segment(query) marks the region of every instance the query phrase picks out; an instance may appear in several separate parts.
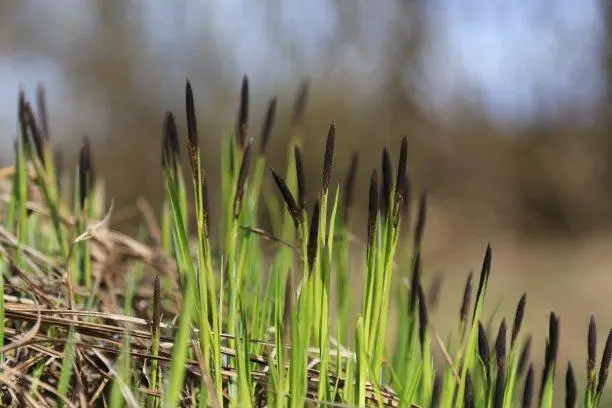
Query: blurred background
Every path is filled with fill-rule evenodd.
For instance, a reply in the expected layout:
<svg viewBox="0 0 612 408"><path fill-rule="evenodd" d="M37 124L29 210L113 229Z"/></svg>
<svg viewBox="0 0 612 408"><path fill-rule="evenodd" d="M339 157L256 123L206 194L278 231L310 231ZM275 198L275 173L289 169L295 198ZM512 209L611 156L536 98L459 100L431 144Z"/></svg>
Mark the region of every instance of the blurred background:
<svg viewBox="0 0 612 408"><path fill-rule="evenodd" d="M92 138L96 171L103 177L116 209L129 208L142 195L156 207L160 197L161 122L166 108L175 112L184 135L184 88L187 77L193 84L206 168L212 178L212 193L218 185L220 141L234 123L242 75L247 74L251 85L250 135L257 140L268 99L278 96L278 114L268 154L273 166L284 169L291 108L299 83L306 78L311 84L305 116L304 148L311 192L317 188L327 128L333 117L338 125L335 180L343 178L351 153L360 153L359 199L365 208L368 173L379 165L385 144L396 159L402 135L408 135L410 170L416 191L427 188L430 196L429 222L425 238L424 273L444 275L438 324L456 320L464 281L470 269L478 272L487 242L495 249L490 293L510 319L521 292L528 291L526 324L535 332L536 359L543 354L546 317L551 309L561 316L561 353L577 362L585 356L588 317L596 313L602 349L612 318L608 301L612 292L612 104L612 3L602 0L471 0L301 1L188 0L136 2L4 0L0 5L0 163L12 163L12 142L16 134L17 92L22 85L31 99L39 82L47 88L50 132L55 146L64 153L65 169L73 168L82 135ZM128 222L122 228L134 230Z"/></svg>

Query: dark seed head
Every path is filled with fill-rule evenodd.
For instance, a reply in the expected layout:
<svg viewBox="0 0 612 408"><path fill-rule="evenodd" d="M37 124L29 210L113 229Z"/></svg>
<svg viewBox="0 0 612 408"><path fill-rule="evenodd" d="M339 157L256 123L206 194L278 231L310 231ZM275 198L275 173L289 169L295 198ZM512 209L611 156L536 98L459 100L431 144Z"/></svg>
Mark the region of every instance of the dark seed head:
<svg viewBox="0 0 612 408"><path fill-rule="evenodd" d="M525 380L524 385L522 400L522 408L530 408L532 404L533 394L534 381L533 374L534 369L533 368L533 364L530 364L527 373Z"/></svg>
<svg viewBox="0 0 612 408"><path fill-rule="evenodd" d="M18 96L18 118L20 126L21 135L23 146L23 148L26 153L30 151L30 144L28 139L27 126L26 108L27 104L25 97L25 93L23 89L20 89Z"/></svg>
<svg viewBox="0 0 612 408"><path fill-rule="evenodd" d="M248 175L250 164L251 143L249 142L245 148L239 172L239 175L236 187L236 192L234 202L234 217L237 219L240 213L245 190L246 180Z"/></svg>
<svg viewBox="0 0 612 408"><path fill-rule="evenodd" d="M473 386L470 372L467 370L466 374L465 385L464 400L464 404L465 408L471 408L475 407L474 399L473 394Z"/></svg>
<svg viewBox="0 0 612 408"><path fill-rule="evenodd" d="M271 135L275 117L276 113L277 97L273 97L269 102L265 118L262 129L260 140L260 155L264 155Z"/></svg>
<svg viewBox="0 0 612 408"><path fill-rule="evenodd" d="M291 125L293 128L301 126L303 120L305 109L307 103L310 83L309 79L306 78L300 83L295 101L294 101L292 118Z"/></svg>
<svg viewBox="0 0 612 408"><path fill-rule="evenodd" d="M314 266L317 254L318 242L319 222L320 218L320 208L319 199L315 203L311 220L309 236L307 246L307 254L309 269L309 273L312 273Z"/></svg>
<svg viewBox="0 0 612 408"><path fill-rule="evenodd" d="M90 194L94 184L94 176L90 145L88 137L84 136L79 155L79 193L81 210L85 207L85 202Z"/></svg>
<svg viewBox="0 0 612 408"><path fill-rule="evenodd" d="M517 375L522 375L522 374L526 367L527 363L529 360L531 344L532 340L530 335L525 342L522 349L519 359L519 361L517 369Z"/></svg>
<svg viewBox="0 0 612 408"><path fill-rule="evenodd" d="M390 208L392 188L393 184L393 174L392 165L391 161L390 154L386 146L383 150L382 161L382 174L383 178L382 180L381 203L381 209L383 217L386 217L389 212Z"/></svg>
<svg viewBox="0 0 612 408"><path fill-rule="evenodd" d="M496 356L498 368L500 370L505 370L506 362L506 339L507 333L506 324L505 317L501 322L496 342Z"/></svg>
<svg viewBox="0 0 612 408"><path fill-rule="evenodd" d="M612 357L612 328L608 335L606 343L604 349L601 362L596 393L599 397L602 394L608 377L608 372L610 364Z"/></svg>
<svg viewBox="0 0 612 408"><path fill-rule="evenodd" d="M369 191L368 219L367 234L367 239L368 247L372 248L374 241L374 235L378 214L378 191L377 174L375 169L371 176Z"/></svg>
<svg viewBox="0 0 612 408"><path fill-rule="evenodd" d="M573 408L576 406L577 396L577 390L575 378L573 370L571 363L568 363L566 375L566 389L565 408Z"/></svg>
<svg viewBox="0 0 612 408"><path fill-rule="evenodd" d="M460 320L462 325L466 326L468 318L468 310L471 300L471 296L473 281L473 274L471 271L467 279L465 286L463 298L460 310Z"/></svg>
<svg viewBox="0 0 612 408"><path fill-rule="evenodd" d="M517 307L511 335L511 348L514 347L514 344L519 334L523 319L526 303L526 292L521 297Z"/></svg>
<svg viewBox="0 0 612 408"><path fill-rule="evenodd" d="M331 179L331 174L333 163L333 159L335 139L336 127L334 119L330 125L327 138L326 145L323 170L322 185L321 190L322 194L327 194L327 193Z"/></svg>
<svg viewBox="0 0 612 408"><path fill-rule="evenodd" d="M492 251L490 245L487 245L487 247L480 276L474 307L473 316L475 316L478 303L481 297L490 273L492 256Z"/></svg>
<svg viewBox="0 0 612 408"><path fill-rule="evenodd" d="M242 80L240 96L240 103L236 125L236 133L237 137L238 145L241 149L245 148L247 140L247 134L249 103L249 83L248 78L245 74Z"/></svg>
<svg viewBox="0 0 612 408"><path fill-rule="evenodd" d="M298 188L298 199L297 203L299 212L303 211L306 205L306 193L305 176L302 151L300 147L297 144L294 149L294 155L296 167L297 182Z"/></svg>
<svg viewBox="0 0 612 408"><path fill-rule="evenodd" d="M428 303L431 309L435 309L438 303L441 289L443 282L443 278L442 274L436 274L433 278L429 291L427 298L428 298Z"/></svg>
<svg viewBox="0 0 612 408"><path fill-rule="evenodd" d="M32 109L29 103L26 102L25 113L26 125L29 130L34 146L36 153L39 159L44 163L43 145L44 141L37 123Z"/></svg>
<svg viewBox="0 0 612 408"><path fill-rule="evenodd" d="M350 224L351 218L351 211L353 206L354 200L354 191L356 180L357 171L358 165L358 155L354 153L351 158L351 162L344 186L344 220L347 225Z"/></svg>
<svg viewBox="0 0 612 408"><path fill-rule="evenodd" d="M486 368L487 381L489 377L489 370L490 354L489 345L486 332L481 322L479 320L478 325L478 340L479 354Z"/></svg>
<svg viewBox="0 0 612 408"><path fill-rule="evenodd" d="M421 284L419 282L418 286L419 308L419 337L422 349L423 352L425 343L425 337L427 332L428 320L428 316L426 300L423 291Z"/></svg>
<svg viewBox="0 0 612 408"><path fill-rule="evenodd" d="M404 199L404 190L406 177L407 165L407 155L408 145L407 138L408 137L404 136L401 143L400 154L398 163L396 183L395 186L395 197L396 205L401 206Z"/></svg>
<svg viewBox="0 0 612 408"><path fill-rule="evenodd" d="M293 219L296 229L299 223L299 214L298 207L292 193L287 186L284 180L272 169L270 169L272 173L275 183L280 191L282 195L288 210Z"/></svg>
<svg viewBox="0 0 612 408"><path fill-rule="evenodd" d="M594 371L596 362L597 333L596 326L595 316L593 314L590 319L588 331L588 351L587 370L590 381L592 371Z"/></svg>
<svg viewBox="0 0 612 408"><path fill-rule="evenodd" d="M416 227L415 228L415 240L414 242L415 248L421 248L422 240L426 222L427 210L427 192L422 192L420 197L418 214Z"/></svg>
<svg viewBox="0 0 612 408"><path fill-rule="evenodd" d="M559 342L559 319L553 311L550 315L549 328L549 339L547 351L546 366L548 369L548 373L553 367L556 362L557 358Z"/></svg>
<svg viewBox="0 0 612 408"><path fill-rule="evenodd" d="M48 143L49 137L49 132L47 111L46 98L46 94L44 86L40 83L37 88L37 108L41 125L41 129L44 140Z"/></svg>
<svg viewBox="0 0 612 408"><path fill-rule="evenodd" d="M197 174L198 169L197 162L197 156L199 149L199 144L197 130L197 125L195 111L193 91L189 81L187 81L186 88L186 111L188 135L188 154L193 174Z"/></svg>
<svg viewBox="0 0 612 408"><path fill-rule="evenodd" d="M498 368L498 373L496 379L493 408L503 408L503 398L505 390L506 380L507 375L505 366Z"/></svg>
<svg viewBox="0 0 612 408"><path fill-rule="evenodd" d="M162 158L162 167L172 169L175 173L177 170L177 162L180 152L177 127L174 116L170 111L167 111L164 116Z"/></svg>
<svg viewBox="0 0 612 408"><path fill-rule="evenodd" d="M420 285L421 265L420 255L418 252L415 256L412 272L410 287L409 300L409 312L412 316L415 312L418 296L418 289Z"/></svg>
<svg viewBox="0 0 612 408"><path fill-rule="evenodd" d="M159 326L161 319L161 297L160 278L159 274L156 274L154 282L153 308L152 325L153 334L159 330Z"/></svg>

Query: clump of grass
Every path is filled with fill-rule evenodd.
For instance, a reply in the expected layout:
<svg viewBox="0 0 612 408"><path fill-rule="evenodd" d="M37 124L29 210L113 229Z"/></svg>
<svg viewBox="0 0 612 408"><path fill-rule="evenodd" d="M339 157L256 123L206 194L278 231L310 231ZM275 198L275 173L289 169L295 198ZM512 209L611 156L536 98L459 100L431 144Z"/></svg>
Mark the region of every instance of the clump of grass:
<svg viewBox="0 0 612 408"><path fill-rule="evenodd" d="M275 121L277 99L270 98L262 127L257 154L249 137L249 79L243 76L235 126L222 141L221 214L211 217L207 170L200 151L195 93L189 81L185 88L185 117L188 133L182 142L174 113L166 112L163 119L161 175L163 198L158 218L142 202L143 232L136 240L112 230L100 175L94 175L92 147L86 138L80 150L72 204L61 199L66 195L56 181L60 171L49 132L44 89L37 89L37 118L22 90L19 94L15 165L0 183L8 193L0 211L0 256L4 262L0 283L0 345L0 397L5 405L44 406L145 406L149 407L206 406L320 406L469 407L553 406L558 399L573 408L581 399L585 407L605 406L602 399L612 355L612 329L609 333L597 371L597 330L594 315L588 324L585 391L571 363L565 371L565 394L554 387L561 327L559 316L550 313L541 380L536 385L531 338L522 328L527 303L526 293L519 299L510 331L505 315L484 319L487 288L492 275L493 249L487 245L474 298L474 274L468 274L460 303L456 330L443 341L433 327L439 280L433 280L429 297L423 289L430 274L421 250L426 230L428 195L422 190L413 204L408 167L408 137L401 138L394 175L394 146L383 149L380 169L370 169L368 197L355 197L359 158L353 154L341 188L332 184L336 139L342 137L342 125L332 119L329 127L313 137L322 139L327 131L319 191L307 193L302 135L309 85L307 79L300 84L293 107L287 169L284 175L274 169L265 156ZM354 209L359 199L368 205L366 230L353 232ZM259 214L266 209L271 216L271 231L261 228ZM358 312L349 309L348 299L363 292ZM276 248L271 258L263 249L263 240L271 240ZM354 236L364 236L365 248L353 249ZM184 171L181 147L185 145L190 173ZM220 228L219 242L211 242L211 228ZM355 289L354 276L363 272L363 286ZM391 305L398 305L396 322L389 319ZM195 215L195 226L188 222L190 207ZM494 343L487 333L498 326ZM396 324L395 336L387 327Z"/></svg>

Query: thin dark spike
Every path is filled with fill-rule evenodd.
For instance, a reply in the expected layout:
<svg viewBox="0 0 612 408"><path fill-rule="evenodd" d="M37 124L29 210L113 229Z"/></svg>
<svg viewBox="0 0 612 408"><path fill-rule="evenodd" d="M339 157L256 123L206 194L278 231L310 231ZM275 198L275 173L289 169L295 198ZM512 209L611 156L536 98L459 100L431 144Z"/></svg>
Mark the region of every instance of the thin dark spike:
<svg viewBox="0 0 612 408"><path fill-rule="evenodd" d="M82 210L85 206L85 202L90 193L93 188L94 182L94 176L90 145L88 137L84 135L79 157L79 187L80 207Z"/></svg>
<svg viewBox="0 0 612 408"><path fill-rule="evenodd" d="M419 338L422 352L424 351L425 341L425 337L427 332L428 320L428 316L426 300L423 291L421 284L419 282L418 286L419 310Z"/></svg>
<svg viewBox="0 0 612 408"><path fill-rule="evenodd" d="M441 373L437 372L434 379L432 394L431 403L431 408L440 408L442 385L442 380Z"/></svg>
<svg viewBox="0 0 612 408"><path fill-rule="evenodd" d="M490 245L487 245L487 247L480 276L478 289L477 290L476 298L474 304L473 319L475 315L478 303L478 301L481 297L482 293L487 282L491 267L492 255L492 250Z"/></svg>
<svg viewBox="0 0 612 408"><path fill-rule="evenodd" d="M588 385L591 390L594 386L594 380L593 373L595 369L596 361L597 337L597 333L595 317L594 315L591 315L589 324L588 333L587 349L588 353L587 364L587 369Z"/></svg>
<svg viewBox="0 0 612 408"><path fill-rule="evenodd" d="M162 154L162 164L165 169L168 165L176 174L177 168L177 162L180 152L178 136L178 132L174 116L171 111L166 111L164 118L163 133L164 133L163 138L164 138Z"/></svg>
<svg viewBox="0 0 612 408"><path fill-rule="evenodd" d="M395 189L395 198L397 206L401 206L404 199L404 190L406 177L407 165L408 144L407 140L407 136L404 136L401 143L400 152L398 163L396 180Z"/></svg>
<svg viewBox="0 0 612 408"><path fill-rule="evenodd" d="M473 388L471 376L469 369L468 371L467 369L465 383L464 404L464 408L474 408L475 404L473 396Z"/></svg>
<svg viewBox="0 0 612 408"><path fill-rule="evenodd" d="M49 134L48 117L46 99L46 92L44 86L40 83L37 88L37 108L41 125L41 130L44 141L48 143L50 135Z"/></svg>
<svg viewBox="0 0 612 408"><path fill-rule="evenodd" d="M272 173L275 182L282 195L288 210L293 219L294 223L297 229L299 221L299 213L297 204L291 192L282 177L277 174L273 169L269 169Z"/></svg>
<svg viewBox="0 0 612 408"><path fill-rule="evenodd" d="M32 109L29 103L26 102L25 114L26 122L27 127L30 129L30 134L32 138L34 145L35 151L38 157L44 165L44 160L43 145L44 141L37 123Z"/></svg>
<svg viewBox="0 0 612 408"><path fill-rule="evenodd" d="M246 146L243 156L240 168L239 173L238 179L236 187L236 192L234 202L234 217L238 218L241 210L245 189L246 182L249 170L250 164L251 143L249 142Z"/></svg>
<svg viewBox="0 0 612 408"><path fill-rule="evenodd" d="M526 367L529 360L531 345L532 339L530 335L525 342L522 349L519 359L519 361L517 369L517 375L521 376Z"/></svg>
<svg viewBox="0 0 612 408"><path fill-rule="evenodd" d="M602 395L608 376L608 372L610 364L612 357L612 328L609 332L606 343L604 349L601 362L596 393L597 397Z"/></svg>
<svg viewBox="0 0 612 408"><path fill-rule="evenodd" d="M196 159L199 146L195 108L194 97L192 88L189 79L186 84L186 112L188 136L188 152L192 170L195 174L197 171Z"/></svg>
<svg viewBox="0 0 612 408"><path fill-rule="evenodd" d="M368 247L372 248L374 241L374 235L378 214L378 191L377 174L375 169L372 173L371 178L369 190L368 220L367 231L367 239Z"/></svg>
<svg viewBox="0 0 612 408"><path fill-rule="evenodd" d="M26 106L27 104L25 97L25 93L23 89L20 89L18 96L18 118L20 126L22 140L24 152L27 154L31 151L27 130Z"/></svg>
<svg viewBox="0 0 612 408"><path fill-rule="evenodd" d="M497 363L499 367L505 367L506 359L506 339L507 333L506 322L505 318L503 318L499 328L498 335L496 342L496 355Z"/></svg>
<svg viewBox="0 0 612 408"><path fill-rule="evenodd" d="M505 390L506 380L506 369L505 365L498 369L498 373L496 379L496 381L493 405L494 408L503 408L503 398Z"/></svg>
<svg viewBox="0 0 612 408"><path fill-rule="evenodd" d="M417 252L414 262L413 266L410 286L409 301L409 313L413 316L416 309L416 305L418 297L418 289L420 285L421 265L420 254Z"/></svg>
<svg viewBox="0 0 612 408"><path fill-rule="evenodd" d="M322 183L321 192L323 194L327 194L327 193L331 179L331 173L333 165L333 159L336 129L335 118L330 125L327 138L326 145L324 160Z"/></svg>
<svg viewBox="0 0 612 408"><path fill-rule="evenodd" d="M530 364L527 373L524 384L522 399L522 408L530 408L532 404L534 380L533 379L533 364Z"/></svg>
<svg viewBox="0 0 612 408"><path fill-rule="evenodd" d="M320 214L320 208L319 199L315 203L313 211L311 220L309 236L307 246L307 256L309 269L309 273L312 273L314 266L317 254L318 242L319 222Z"/></svg>
<svg viewBox="0 0 612 408"><path fill-rule="evenodd" d="M294 102L291 123L292 128L298 127L302 125L305 109L307 103L309 91L310 83L309 79L305 78L300 84L298 90L296 98Z"/></svg>
<svg viewBox="0 0 612 408"><path fill-rule="evenodd" d="M573 370L571 363L568 364L566 375L566 389L565 408L573 408L576 406L577 396L577 390L575 378Z"/></svg>
<svg viewBox="0 0 612 408"><path fill-rule="evenodd" d="M238 145L241 149L245 148L247 140L248 123L249 107L249 83L247 75L244 75L242 80L240 96L240 103L236 125L236 133L237 137Z"/></svg>
<svg viewBox="0 0 612 408"><path fill-rule="evenodd" d="M276 113L277 98L275 97L269 101L264 122L262 128L260 140L260 155L264 155L271 135Z"/></svg>
<svg viewBox="0 0 612 408"><path fill-rule="evenodd" d="M468 321L468 311L471 300L471 295L473 283L473 272L470 272L466 281L463 298L461 305L460 312L460 318L461 324L465 327L467 327Z"/></svg>
<svg viewBox="0 0 612 408"><path fill-rule="evenodd" d="M386 146L383 150L382 159L382 180L381 203L381 210L383 217L386 217L389 212L390 208L393 179L392 181L393 175L392 165L391 161L390 154Z"/></svg>
<svg viewBox="0 0 612 408"><path fill-rule="evenodd" d="M548 378L554 379L555 368L558 350L559 340L559 321L554 312L551 312L549 320L549 331L547 343L545 351L545 363L542 374L542 378L539 397L541 401Z"/></svg>
<svg viewBox="0 0 612 408"><path fill-rule="evenodd" d="M153 307L152 326L152 330L154 334L159 330L159 326L161 319L161 296L160 277L158 273L155 276L154 284Z"/></svg>
<svg viewBox="0 0 612 408"><path fill-rule="evenodd" d="M442 285L443 283L443 275L439 273L433 277L429 290L427 298L429 306L432 310L436 308L438 304Z"/></svg>
<svg viewBox="0 0 612 408"><path fill-rule="evenodd" d="M488 384L490 381L490 355L489 344L486 333L483 326L479 320L478 325L478 340L479 354L485 366L486 378Z"/></svg>
<svg viewBox="0 0 612 408"><path fill-rule="evenodd" d="M301 212L305 209L306 203L306 188L304 168L302 150L297 144L294 149L294 155L296 167L296 171L298 192L298 202L297 200L298 207L298 211Z"/></svg>
<svg viewBox="0 0 612 408"><path fill-rule="evenodd" d="M356 180L358 165L358 157L357 153L354 153L351 158L351 162L344 186L344 206L343 210L344 214L344 221L346 225L350 224L351 218L351 213L354 202L354 191Z"/></svg>
<svg viewBox="0 0 612 408"><path fill-rule="evenodd" d="M427 212L427 192L422 192L420 197L419 204L419 209L417 219L417 223L415 229L414 241L414 245L417 249L421 247L424 230L425 228Z"/></svg>
<svg viewBox="0 0 612 408"><path fill-rule="evenodd" d="M526 292L521 297L517 306L515 317L513 324L512 332L511 337L511 348L513 348L516 340L520 331L524 315L525 308L526 304Z"/></svg>

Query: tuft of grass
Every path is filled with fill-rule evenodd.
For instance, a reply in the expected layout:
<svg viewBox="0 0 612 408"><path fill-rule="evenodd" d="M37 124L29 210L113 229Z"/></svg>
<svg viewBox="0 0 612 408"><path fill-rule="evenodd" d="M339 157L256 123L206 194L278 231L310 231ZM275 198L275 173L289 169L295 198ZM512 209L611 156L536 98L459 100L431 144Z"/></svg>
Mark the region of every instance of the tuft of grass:
<svg viewBox="0 0 612 408"><path fill-rule="evenodd" d="M320 187L316 193L307 193L302 139L310 81L301 82L294 101L286 172L277 172L265 157L276 116L277 98L269 99L256 154L249 133L249 80L243 76L235 125L230 127L221 147L221 194L209 194L208 168L201 155L195 94L189 80L185 86L186 137L179 134L176 116L168 110L162 118L161 207L157 216L144 201L139 203L143 220L139 235L132 239L112 229L101 175L94 173L92 145L84 138L70 193L58 181L64 173L51 144L44 88L38 87L35 114L22 89L19 93L14 164L8 178L0 181L8 196L0 208L0 255L4 265L0 279L0 345L0 399L9 405L50 406L242 407L367 406L390 407L552 407L564 400L567 407L577 406L580 394L585 408L606 406L603 399L612 352L611 329L597 368L597 325L591 315L587 335L586 376L582 382L570 362L566 367L564 394L554 387L561 329L559 317L551 311L539 385L531 355L532 337L523 326L528 294L520 296L512 322L494 307L490 316L487 294L493 267L493 249L487 245L476 290L474 273L469 272L460 298L457 327L443 337L435 330L436 306L441 280L428 269L428 258L421 253L427 226L428 191L413 192L408 169L408 136L402 136L395 168L392 148L383 148L381 167L370 170L368 197L356 197L359 158L353 153L341 185L333 185L335 147L343 128L332 119L327 129ZM357 201L368 202L367 225L363 231L353 231ZM211 197L220 201L221 213L213 217ZM261 212L268 213L271 229L262 228ZM351 310L349 301L359 293L358 310ZM188 171L184 169L182 146L186 148ZM353 245L363 236L364 247ZM394 322L388 316L395 305ZM270 186L281 194L269 194Z"/></svg>

